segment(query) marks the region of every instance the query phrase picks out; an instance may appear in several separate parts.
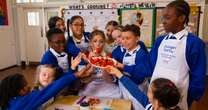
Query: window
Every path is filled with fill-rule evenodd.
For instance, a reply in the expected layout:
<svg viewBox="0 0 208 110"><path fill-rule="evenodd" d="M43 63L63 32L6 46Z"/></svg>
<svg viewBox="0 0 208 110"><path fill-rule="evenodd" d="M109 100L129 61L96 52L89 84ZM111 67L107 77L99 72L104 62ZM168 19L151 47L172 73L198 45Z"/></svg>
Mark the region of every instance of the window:
<svg viewBox="0 0 208 110"><path fill-rule="evenodd" d="M68 0L47 0L47 2L66 2Z"/></svg>
<svg viewBox="0 0 208 110"><path fill-rule="evenodd" d="M16 3L30 3L43 2L45 0L16 0Z"/></svg>
<svg viewBox="0 0 208 110"><path fill-rule="evenodd" d="M43 2L43 0L29 0L32 2Z"/></svg>
<svg viewBox="0 0 208 110"><path fill-rule="evenodd" d="M29 3L29 0L16 0L17 3Z"/></svg>
<svg viewBox="0 0 208 110"><path fill-rule="evenodd" d="M27 19L29 27L30 26L39 26L40 22L39 24L39 12L28 12L27 15Z"/></svg>

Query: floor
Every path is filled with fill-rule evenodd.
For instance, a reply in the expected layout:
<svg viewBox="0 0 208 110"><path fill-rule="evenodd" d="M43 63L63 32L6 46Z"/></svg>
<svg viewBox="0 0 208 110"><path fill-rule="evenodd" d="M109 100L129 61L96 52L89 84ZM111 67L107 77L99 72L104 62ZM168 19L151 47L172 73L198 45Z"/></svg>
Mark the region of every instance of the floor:
<svg viewBox="0 0 208 110"><path fill-rule="evenodd" d="M19 73L23 74L26 78L30 86L33 86L35 74L35 68L37 67L33 66L31 66L29 67L24 68L18 67L13 67L5 70L1 70L0 73L0 80L1 80L5 77L11 74L18 73ZM196 102L194 102L190 110L207 110L208 102L208 76L206 79L206 90L204 95L200 101Z"/></svg>

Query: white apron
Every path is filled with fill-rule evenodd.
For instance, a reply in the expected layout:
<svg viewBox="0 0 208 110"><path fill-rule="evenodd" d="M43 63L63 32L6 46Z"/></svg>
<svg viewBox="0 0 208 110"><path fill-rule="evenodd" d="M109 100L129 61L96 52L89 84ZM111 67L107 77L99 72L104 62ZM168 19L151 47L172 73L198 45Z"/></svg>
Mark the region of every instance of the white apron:
<svg viewBox="0 0 208 110"><path fill-rule="evenodd" d="M60 54L56 52L53 48L48 49L50 50L52 54L56 57L58 64L63 70L65 72L67 72L69 68L68 56L67 53L63 52Z"/></svg>
<svg viewBox="0 0 208 110"><path fill-rule="evenodd" d="M57 57L58 65L65 71L63 72L67 72L69 68L68 55L66 53L65 56L61 57Z"/></svg>
<svg viewBox="0 0 208 110"><path fill-rule="evenodd" d="M179 89L180 94L181 92L181 102L179 102L179 107L183 110L188 110L187 99L187 95L189 83L189 73L188 75L189 68L187 63L185 54L186 48L187 35L183 35L183 37L181 37L181 40L177 39L168 39L164 38L160 45L158 49L158 53L156 65L151 79L151 83L154 79L161 78L166 78L170 80L175 83L175 84Z"/></svg>
<svg viewBox="0 0 208 110"><path fill-rule="evenodd" d="M73 36L73 40L76 46L83 52L89 51L88 50L89 43L85 40L89 40L84 37L86 36L82 36L82 38L83 39L79 40L74 37ZM79 42L79 43L78 44L78 42Z"/></svg>
<svg viewBox="0 0 208 110"><path fill-rule="evenodd" d="M129 92L119 80L119 85L123 98L126 99L131 100L132 104L134 110L144 110L144 107L140 104L141 103L137 101ZM136 64L135 59L136 61L136 55L137 51L141 48L139 46L136 50L136 52L132 52L134 53L130 55L132 56L127 56L128 53L127 52L124 54L123 63L124 65L128 65L129 66L134 65ZM148 87L145 83L144 81L142 84L138 85L138 88L143 92L145 93L143 94L146 94L147 88ZM129 75L127 76L131 76L130 74L125 72L124 74Z"/></svg>
<svg viewBox="0 0 208 110"><path fill-rule="evenodd" d="M116 98L121 98L121 96L122 96L119 88L118 85L112 82L112 83L106 81L102 79L102 72L104 71L100 70L102 69L96 68L96 73L92 82L88 83L84 89L79 91L79 95L82 96L92 96L101 97Z"/></svg>

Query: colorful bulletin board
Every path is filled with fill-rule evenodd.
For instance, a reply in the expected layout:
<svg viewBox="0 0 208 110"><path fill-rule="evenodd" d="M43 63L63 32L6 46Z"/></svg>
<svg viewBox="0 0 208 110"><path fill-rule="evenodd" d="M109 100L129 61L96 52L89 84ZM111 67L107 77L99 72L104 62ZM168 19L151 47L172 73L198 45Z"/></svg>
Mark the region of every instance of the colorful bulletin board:
<svg viewBox="0 0 208 110"><path fill-rule="evenodd" d="M191 8L190 6L191 10L189 18L188 28L189 32L191 32L196 35L198 35L199 29L200 12L200 6L191 6ZM156 12L156 37L158 37L160 35L165 34L165 31L163 27L162 20L162 9L163 11L164 7L157 7Z"/></svg>
<svg viewBox="0 0 208 110"><path fill-rule="evenodd" d="M147 47L151 48L152 45L154 41L155 31L154 33L155 29L155 8L136 8L134 9L121 9L121 24L125 26L127 24L135 24L139 26L140 26L141 30L140 28L141 33L140 40L144 42Z"/></svg>
<svg viewBox="0 0 208 110"><path fill-rule="evenodd" d="M8 25L8 18L7 7L6 0L0 0L0 26L3 25Z"/></svg>

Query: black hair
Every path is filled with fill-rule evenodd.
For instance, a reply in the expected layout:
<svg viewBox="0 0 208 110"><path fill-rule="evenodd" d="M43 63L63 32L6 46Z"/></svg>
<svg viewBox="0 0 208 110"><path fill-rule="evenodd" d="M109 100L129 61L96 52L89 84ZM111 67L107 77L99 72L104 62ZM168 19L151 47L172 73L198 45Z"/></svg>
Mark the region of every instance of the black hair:
<svg viewBox="0 0 208 110"><path fill-rule="evenodd" d="M135 36L140 36L140 27L134 24L129 25L128 23L123 29L122 32L127 32L128 31L132 32Z"/></svg>
<svg viewBox="0 0 208 110"><path fill-rule="evenodd" d="M50 41L52 40L54 34L63 34L65 33L61 30L56 28L52 28L48 30L46 34L47 40Z"/></svg>
<svg viewBox="0 0 208 110"><path fill-rule="evenodd" d="M171 110L170 108L178 109L179 107L176 105L179 103L181 95L180 94L178 89L173 82L167 79L163 78L158 78L153 81L151 85L153 93L153 97L159 101L161 105L162 106L166 108L167 109Z"/></svg>
<svg viewBox="0 0 208 110"><path fill-rule="evenodd" d="M90 35L90 40L92 40L94 36L99 35L105 40L105 35L103 31L99 30L95 29L97 30L92 31L92 33Z"/></svg>
<svg viewBox="0 0 208 110"><path fill-rule="evenodd" d="M177 0L170 2L167 6L167 7L171 7L175 8L176 12L177 17L178 16L185 15L185 21L184 22L187 26L189 21L190 8L189 4L184 0Z"/></svg>
<svg viewBox="0 0 208 110"><path fill-rule="evenodd" d="M111 25L114 27L118 26L119 25L117 21L112 20L107 23L105 28L106 28Z"/></svg>
<svg viewBox="0 0 208 110"><path fill-rule="evenodd" d="M78 15L74 15L76 16L72 16L69 23L71 24L77 19L81 19L84 23L84 19L80 16Z"/></svg>
<svg viewBox="0 0 208 110"><path fill-rule="evenodd" d="M27 83L23 75L18 73L15 73L17 74L10 75L3 79L0 84L0 106L2 109L6 109L8 106L8 104L10 99L15 97L18 96L19 96L20 90L24 88L27 84Z"/></svg>
<svg viewBox="0 0 208 110"><path fill-rule="evenodd" d="M56 23L59 19L60 20L64 21L61 17L55 16L52 17L51 16L48 22L49 29L54 28L56 27Z"/></svg>

